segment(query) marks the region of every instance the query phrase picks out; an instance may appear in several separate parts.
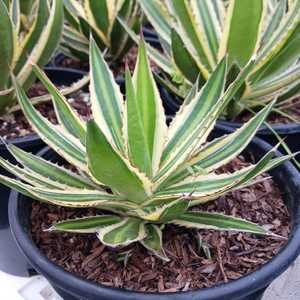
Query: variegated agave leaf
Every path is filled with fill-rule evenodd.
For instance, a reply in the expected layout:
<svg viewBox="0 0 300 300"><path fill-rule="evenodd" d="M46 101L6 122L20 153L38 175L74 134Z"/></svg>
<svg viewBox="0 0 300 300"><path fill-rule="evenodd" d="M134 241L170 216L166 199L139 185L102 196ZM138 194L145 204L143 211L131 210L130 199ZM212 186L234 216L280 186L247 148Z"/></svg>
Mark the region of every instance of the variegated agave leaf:
<svg viewBox="0 0 300 300"><path fill-rule="evenodd" d="M50 1L46 0L24 1L17 0L11 1L6 1L0 0L0 27L6 30L0 30L0 38L1 42L0 53L1 60L0 65L0 114L5 113L11 106L15 104L16 97L12 86L11 73L17 78L19 84L26 90L30 87L35 78L32 69L32 64L36 64L42 68L48 62L59 44L63 26L63 0L52 0L50 6Z"/></svg>
<svg viewBox="0 0 300 300"><path fill-rule="evenodd" d="M127 33L117 19L118 16L124 19L132 31L136 33L140 30L141 20L140 10L136 0L105 0L101 1L83 0L64 0L64 6L66 21L64 25L63 38L61 46L62 52L68 56L83 60L88 60L90 35L92 34L98 46L102 51L107 48L106 58L111 62L122 59L133 44Z"/></svg>
<svg viewBox="0 0 300 300"><path fill-rule="evenodd" d="M8 149L18 162L18 167L0 158L0 165L21 180L0 175L0 182L34 199L55 205L78 208L85 207L95 207L100 209L98 215L71 220L65 220L53 225L49 230L83 233L95 233L102 243L111 247L125 246L134 242L138 242L163 260L169 260L163 248L163 224L173 224L186 227L249 232L259 234L273 235L269 231L246 220L212 213L190 210L194 206L214 199L230 191L252 184L256 177L288 159L293 155L271 159L275 149L266 154L259 162L231 174L216 174L214 170L226 164L240 154L250 141L274 105L273 102L264 109L237 131L209 142L207 138L214 126L216 120L230 100L238 93L246 78L253 70L256 64L252 61L245 65L236 80L226 87L225 85L228 60L225 56L200 91L195 85L169 127L167 127L161 98L152 74L144 41L140 43L137 63L133 76L126 69L126 95L122 95L96 42L92 38L90 47L92 119L86 123L75 113L64 96L55 88L46 76L38 67L34 67L35 73L51 94L57 116L58 124L54 125L48 121L35 109L16 79L14 83L20 105L32 126L46 143L71 165L77 172L35 156L9 144Z"/></svg>
<svg viewBox="0 0 300 300"><path fill-rule="evenodd" d="M240 92L235 99L224 113L228 113L228 117L233 117L244 109L264 106L276 98L280 100L276 105L277 111L300 93L300 0L286 1L260 0L256 1L248 0L243 1L233 0L228 1L228 6L225 5L223 0L197 0L193 1L185 0L179 1L173 0L159 1L137 0L146 16L155 29L162 44L164 50L163 54L148 45L150 57L164 73L159 80L173 92L184 98L200 73L200 82L204 83L210 76L226 53L228 54L228 73L234 75L234 69L239 69L246 65L251 57L257 56L254 68L248 75ZM134 41L138 42L139 38L129 27L124 20L120 22L129 33Z"/></svg>

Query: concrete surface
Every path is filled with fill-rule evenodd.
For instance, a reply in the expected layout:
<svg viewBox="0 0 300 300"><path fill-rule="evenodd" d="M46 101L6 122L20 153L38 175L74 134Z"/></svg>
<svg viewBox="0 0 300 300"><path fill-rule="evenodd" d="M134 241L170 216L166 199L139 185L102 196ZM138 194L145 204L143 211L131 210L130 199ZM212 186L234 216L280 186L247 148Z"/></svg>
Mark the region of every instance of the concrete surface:
<svg viewBox="0 0 300 300"><path fill-rule="evenodd" d="M0 298L2 300L64 300L58 296L53 289L46 280L41 276L36 276L29 278L16 276L5 273L0 270L0 289L1 293Z"/></svg>
<svg viewBox="0 0 300 300"><path fill-rule="evenodd" d="M265 293L263 300L300 300L300 256L291 267L276 280L270 286Z"/></svg>

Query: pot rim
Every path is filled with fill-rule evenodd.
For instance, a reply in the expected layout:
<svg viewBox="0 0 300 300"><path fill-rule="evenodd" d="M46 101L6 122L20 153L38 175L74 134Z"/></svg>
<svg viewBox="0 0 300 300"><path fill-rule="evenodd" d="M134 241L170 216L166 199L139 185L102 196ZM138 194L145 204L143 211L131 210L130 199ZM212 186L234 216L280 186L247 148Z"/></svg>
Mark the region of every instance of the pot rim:
<svg viewBox="0 0 300 300"><path fill-rule="evenodd" d="M18 216L18 203L21 199L16 191L12 191L9 200L9 218L13 235L18 245L34 267L50 281L60 278L61 286L55 282L55 286L72 294L77 295L77 291L86 291L87 294L95 296L103 295L104 300L106 295L110 299L126 299L165 300L169 299L180 300L187 299L188 296L191 299L203 299L208 300L228 298L240 295L242 290L248 291L248 295L266 287L274 278L284 272L287 268L297 257L300 253L300 204L298 204L297 209L294 214L293 226L287 243L279 252L276 256L253 272L246 275L238 279L209 288L205 288L186 292L169 293L165 294L161 293L146 293L105 286L88 280L71 273L70 273L54 263L44 256L33 242L20 224ZM300 175L291 162L286 162L279 167L285 169L290 175L289 185L294 185L300 193ZM250 144L266 151L272 148L269 144L255 137ZM53 150L47 147L38 153L42 156ZM216 126L226 132L230 131L227 127ZM281 155L278 151L275 155Z"/></svg>
<svg viewBox="0 0 300 300"><path fill-rule="evenodd" d="M43 70L47 72L47 71L52 72L58 71L59 72L69 72L76 73L78 75L82 76L82 77L88 73L88 72L83 70L70 68L61 67L53 66L46 66L48 67L44 67Z"/></svg>
<svg viewBox="0 0 300 300"><path fill-rule="evenodd" d="M14 139L5 140L5 142L4 143L1 139L0 142L0 151L2 150L6 150L6 144L12 144L18 147L20 147L22 148L24 144L29 145L27 144L36 145L34 144L38 145L41 144L41 140L39 136L37 134L33 133L32 133L25 136L13 138Z"/></svg>

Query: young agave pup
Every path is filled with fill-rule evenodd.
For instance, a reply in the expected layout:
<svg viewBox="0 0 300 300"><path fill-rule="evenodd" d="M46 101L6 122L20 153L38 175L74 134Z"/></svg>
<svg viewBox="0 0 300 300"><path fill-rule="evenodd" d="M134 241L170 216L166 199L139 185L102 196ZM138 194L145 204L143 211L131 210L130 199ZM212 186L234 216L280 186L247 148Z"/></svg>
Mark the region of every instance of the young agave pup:
<svg viewBox="0 0 300 300"><path fill-rule="evenodd" d="M110 62L121 61L131 47L133 43L125 30L119 22L117 17L124 19L133 32L138 32L140 28L142 20L141 14L138 3L134 0L104 0L100 1L82 0L64 0L65 21L62 41L60 46L60 50L69 57L73 57L82 60L88 60L89 50L89 43L90 33L91 31L97 43L101 50L106 49L106 59Z"/></svg>
<svg viewBox="0 0 300 300"><path fill-rule="evenodd" d="M238 69L243 68L251 56L257 55L255 65L246 78L243 86L225 113L226 117L231 118L248 109L256 109L270 103L275 97L279 97L273 111L286 115L281 111L286 104L291 104L291 100L298 96L300 92L300 0L289 1L257 0L230 1L216 0L168 0L164 1L154 0L138 0L143 11L157 33L164 51L162 53L153 48L148 53L162 71L160 80L177 95L184 97L200 75L200 83L205 82L211 75L213 71L224 55L228 54L228 68L233 77ZM121 21L136 42L138 38L125 23Z"/></svg>
<svg viewBox="0 0 300 300"><path fill-rule="evenodd" d="M13 165L2 159L0 165L21 179L20 181L1 175L0 182L34 199L56 205L75 208L94 207L101 209L99 215L64 221L53 224L49 231L65 231L79 233L95 233L102 243L111 247L124 246L138 241L161 259L168 260L163 248L163 240L162 236L165 224L173 224L190 228L238 231L267 235L273 234L260 226L242 219L215 213L202 212L198 205L212 200L227 192L243 187L252 183L255 177L287 160L289 156L280 157L272 159L273 151L269 152L257 163L230 174L216 174L215 170L233 160L247 145L271 109L273 104L266 107L234 133L229 134L209 142L207 138L224 107L238 90L253 66L253 60L244 68L238 78L224 91L227 61L225 57L220 63L200 92L194 87L168 128L159 93L152 75L143 40L139 46L138 59L133 77L126 70L126 101L125 101L100 51L94 41L91 41L90 50L92 119L85 123L76 114L65 99L46 77L41 70L35 67L35 73L52 95L59 125L54 125L44 118L31 104L22 88L15 82L19 102L26 116L42 139L79 172L74 172L19 149L11 144L7 146L21 166Z"/></svg>

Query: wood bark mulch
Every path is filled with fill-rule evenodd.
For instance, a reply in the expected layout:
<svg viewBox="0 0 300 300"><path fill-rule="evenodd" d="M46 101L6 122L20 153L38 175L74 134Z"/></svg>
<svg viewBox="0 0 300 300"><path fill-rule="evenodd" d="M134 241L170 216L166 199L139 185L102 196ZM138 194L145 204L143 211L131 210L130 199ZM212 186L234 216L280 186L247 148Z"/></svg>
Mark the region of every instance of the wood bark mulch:
<svg viewBox="0 0 300 300"><path fill-rule="evenodd" d="M104 285L146 292L175 292L206 288L236 279L254 271L274 257L285 244L286 240L270 237L261 236L245 233L219 232L211 230L189 230L171 225L167 225L164 230L163 241L166 252L171 261L166 263L157 258L137 243L120 249L112 249L101 244L94 234L57 233L44 231L53 223L65 219L98 214L102 212L95 209L70 209L33 202L31 215L32 229L32 238L42 252L52 261L72 273L87 279ZM241 217L259 224L272 231L284 237L288 237L290 229L288 212L279 189L271 178L266 174L258 178L263 180L251 186L227 194L214 201L195 208L204 211L219 212L234 216ZM247 165L243 158L238 158L218 172L231 172Z"/></svg>

